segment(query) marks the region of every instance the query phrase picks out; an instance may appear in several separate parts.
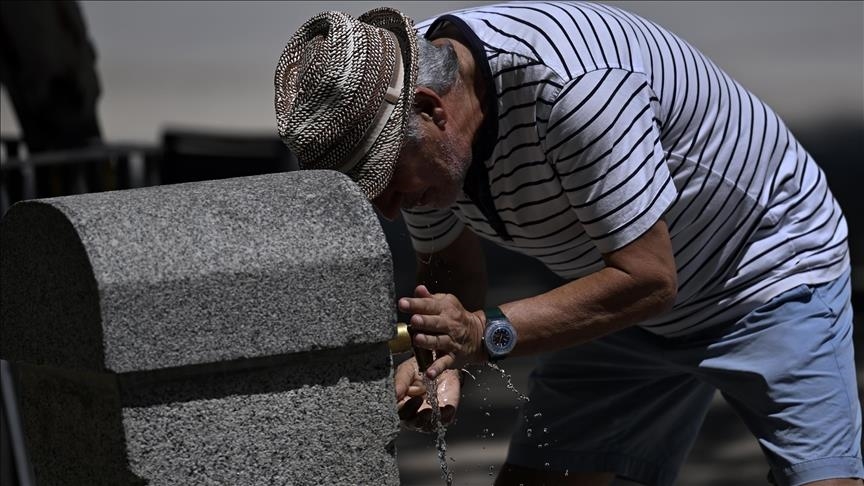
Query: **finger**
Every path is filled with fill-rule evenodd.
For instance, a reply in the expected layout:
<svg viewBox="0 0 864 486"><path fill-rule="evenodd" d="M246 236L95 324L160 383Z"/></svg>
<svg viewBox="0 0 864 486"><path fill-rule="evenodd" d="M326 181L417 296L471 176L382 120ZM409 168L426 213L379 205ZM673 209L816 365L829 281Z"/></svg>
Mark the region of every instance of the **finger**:
<svg viewBox="0 0 864 486"><path fill-rule="evenodd" d="M423 298L427 298L432 297L431 293L425 285L418 285L415 289L415 297Z"/></svg>
<svg viewBox="0 0 864 486"><path fill-rule="evenodd" d="M413 297L404 297L398 300L398 304L399 310L406 313L410 313L428 315L435 315L440 314L441 301L432 297Z"/></svg>
<svg viewBox="0 0 864 486"><path fill-rule="evenodd" d="M394 378L397 401L401 400L405 395L411 385L416 381L418 381L419 371L415 360L408 360L398 365Z"/></svg>
<svg viewBox="0 0 864 486"><path fill-rule="evenodd" d="M425 395L426 391L425 386L419 385L413 385L407 388L407 396L412 397Z"/></svg>
<svg viewBox="0 0 864 486"><path fill-rule="evenodd" d="M438 387L438 402L440 407L449 406L458 407L460 399L461 384L458 370L449 369L442 373L437 379Z"/></svg>
<svg viewBox="0 0 864 486"><path fill-rule="evenodd" d="M414 346L418 348L432 350L444 353L455 353L461 351L461 345L455 342L450 336L443 334L414 334L413 341Z"/></svg>
<svg viewBox="0 0 864 486"><path fill-rule="evenodd" d="M422 396L415 396L417 397L412 397L403 403L398 409L398 414L401 420L412 420L416 415L418 410L425 401Z"/></svg>
<svg viewBox="0 0 864 486"><path fill-rule="evenodd" d="M400 298L397 303L397 306L400 311L405 312L409 312L410 304L408 298Z"/></svg>
<svg viewBox="0 0 864 486"><path fill-rule="evenodd" d="M433 362L426 370L426 375L431 379L433 379L444 372L446 369L455 368L455 357L452 353L448 353Z"/></svg>
<svg viewBox="0 0 864 486"><path fill-rule="evenodd" d="M453 321L449 321L437 315L431 315L413 314L409 321L411 331L424 331L430 333L438 333L447 334L449 330L447 323Z"/></svg>

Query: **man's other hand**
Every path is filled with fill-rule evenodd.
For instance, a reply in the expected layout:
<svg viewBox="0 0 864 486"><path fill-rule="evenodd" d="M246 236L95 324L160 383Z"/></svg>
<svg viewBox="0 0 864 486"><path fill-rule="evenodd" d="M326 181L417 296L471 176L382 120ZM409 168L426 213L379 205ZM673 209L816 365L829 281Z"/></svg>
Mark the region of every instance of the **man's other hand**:
<svg viewBox="0 0 864 486"><path fill-rule="evenodd" d="M435 430L432 418L432 409L426 399L426 390L415 359L411 358L398 366L395 375L396 398L400 420L405 428L423 432L431 432ZM458 406L461 388L458 370L447 370L437 379L437 395L442 424L447 425L453 422Z"/></svg>

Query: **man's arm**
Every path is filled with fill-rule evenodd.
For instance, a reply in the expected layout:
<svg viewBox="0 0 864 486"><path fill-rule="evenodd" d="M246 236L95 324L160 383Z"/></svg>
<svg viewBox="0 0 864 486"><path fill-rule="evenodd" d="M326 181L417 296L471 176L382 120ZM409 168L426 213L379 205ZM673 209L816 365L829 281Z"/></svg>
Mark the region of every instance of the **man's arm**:
<svg viewBox="0 0 864 486"><path fill-rule="evenodd" d="M517 330L519 338L513 355L521 355L567 348L630 326L666 311L674 304L677 288L676 269L666 222L661 219L641 236L626 246L603 255L607 267L592 274L536 296L500 305ZM427 298L404 298L399 301L400 310L413 313L411 325L426 332L415 335L414 341L417 346L449 353L436 361L427 372L432 377L446 369L460 366L465 362L485 361L485 357L480 340L485 326L485 314L481 311L468 312L453 295L436 294Z"/></svg>
<svg viewBox="0 0 864 486"><path fill-rule="evenodd" d="M448 292L452 295L458 295L468 308L481 309L484 305L487 281L484 254L478 237L466 227L455 241L442 250L433 254L417 254L417 281L422 285L433 289L437 292ZM431 422L431 409L424 399L426 390L419 379L418 368L415 360L411 359L399 365L394 378L400 418L407 427L423 430L434 430L434 426ZM457 371L451 371L440 377L438 384L438 399L443 423L449 423L454 419L460 396L460 382ZM414 296L428 296L428 293L418 294Z"/></svg>
<svg viewBox="0 0 864 486"><path fill-rule="evenodd" d="M519 344L514 351L515 355L529 354L573 346L633 325L669 310L674 303L677 292L677 274L666 223L661 219L643 235L622 248L604 255L606 266L601 270L540 295L502 305L501 309L514 324L519 334Z"/></svg>

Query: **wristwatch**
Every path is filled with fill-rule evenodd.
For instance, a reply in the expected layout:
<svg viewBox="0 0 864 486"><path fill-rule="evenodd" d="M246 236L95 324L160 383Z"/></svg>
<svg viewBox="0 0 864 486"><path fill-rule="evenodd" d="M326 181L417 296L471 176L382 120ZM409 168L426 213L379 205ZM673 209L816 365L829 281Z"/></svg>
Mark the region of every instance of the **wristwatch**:
<svg viewBox="0 0 864 486"><path fill-rule="evenodd" d="M490 361L497 361L503 359L512 351L516 344L517 340L517 332L509 320L498 307L488 309L484 310L486 317L486 325L483 338L483 343L487 352Z"/></svg>

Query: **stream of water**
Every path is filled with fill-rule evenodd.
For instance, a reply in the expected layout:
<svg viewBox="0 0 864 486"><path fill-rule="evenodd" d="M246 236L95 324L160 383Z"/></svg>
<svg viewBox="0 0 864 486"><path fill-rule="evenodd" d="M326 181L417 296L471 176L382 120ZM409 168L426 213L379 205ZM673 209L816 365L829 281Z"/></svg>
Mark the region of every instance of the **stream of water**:
<svg viewBox="0 0 864 486"><path fill-rule="evenodd" d="M445 481L447 486L452 486L453 476L446 461L446 442L445 437L446 431L446 427L441 420L441 413L438 402L438 396L437 391L438 379L430 379L423 373L423 381L427 391L427 401L432 409L432 422L436 436L436 449L438 458L442 473L442 477Z"/></svg>

